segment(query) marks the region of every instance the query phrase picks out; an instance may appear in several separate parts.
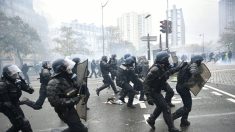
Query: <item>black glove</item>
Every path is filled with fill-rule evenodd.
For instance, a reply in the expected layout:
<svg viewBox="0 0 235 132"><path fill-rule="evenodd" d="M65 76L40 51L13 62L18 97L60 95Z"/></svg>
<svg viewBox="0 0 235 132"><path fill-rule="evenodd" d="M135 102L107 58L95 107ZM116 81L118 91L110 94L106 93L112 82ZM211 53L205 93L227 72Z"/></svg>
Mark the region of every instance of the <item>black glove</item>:
<svg viewBox="0 0 235 132"><path fill-rule="evenodd" d="M29 86L28 92L29 94L33 94L34 93L34 89L33 88Z"/></svg>
<svg viewBox="0 0 235 132"><path fill-rule="evenodd" d="M154 102L152 98L147 96L147 101L149 105L154 105Z"/></svg>
<svg viewBox="0 0 235 132"><path fill-rule="evenodd" d="M149 105L154 105L154 103L152 99L148 100L147 101Z"/></svg>
<svg viewBox="0 0 235 132"><path fill-rule="evenodd" d="M72 99L75 104L77 104L80 100L81 99L80 96L79 96L72 98Z"/></svg>

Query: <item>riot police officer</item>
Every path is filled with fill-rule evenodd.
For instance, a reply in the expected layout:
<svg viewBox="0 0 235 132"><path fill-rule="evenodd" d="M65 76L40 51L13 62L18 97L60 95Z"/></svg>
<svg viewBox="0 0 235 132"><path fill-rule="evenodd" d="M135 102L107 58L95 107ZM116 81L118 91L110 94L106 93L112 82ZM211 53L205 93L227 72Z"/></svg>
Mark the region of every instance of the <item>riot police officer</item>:
<svg viewBox="0 0 235 132"><path fill-rule="evenodd" d="M52 78L49 82L47 86L47 94L48 100L61 120L65 122L68 126L68 129L65 131L76 132L87 132L88 130L82 123L77 112L74 107L79 101L81 97L77 95L79 91L72 78L73 77L72 68L73 68L75 64L72 60L66 59L58 59L53 62L52 67L54 71Z"/></svg>
<svg viewBox="0 0 235 132"><path fill-rule="evenodd" d="M110 64L110 71L112 80L114 80L117 75L116 76L117 72L117 63L116 54L112 54L114 55L111 55L111 57L108 63Z"/></svg>
<svg viewBox="0 0 235 132"><path fill-rule="evenodd" d="M147 123L153 128L151 129L155 129L155 121L161 113L162 111L163 113L163 117L168 127L169 132L178 132L180 131L176 128L175 128L171 115L171 110L165 99L161 93L161 91L166 84L166 82L169 76L165 73L167 72L167 67L170 65L168 60L169 56L167 52L166 51L162 51L157 53L154 64L153 65L149 70L147 75L144 81L144 90L147 98L148 104L153 105L154 105L155 103L156 107L154 111L147 120Z"/></svg>
<svg viewBox="0 0 235 132"><path fill-rule="evenodd" d="M109 75L110 69L110 64L107 63L108 59L107 61L107 56L102 56L102 58L100 62L100 66L103 79L103 83L104 83L102 86L97 89L96 90L97 95L99 96L100 91L101 91L106 88L110 86L110 84L115 94L116 94L120 91L117 90L115 85L113 81Z"/></svg>
<svg viewBox="0 0 235 132"><path fill-rule="evenodd" d="M135 108L135 106L133 104L134 96L136 93L136 92L133 88L129 83L131 82L135 85L142 87L142 82L137 78L139 77L135 74L134 67L135 60L131 57L129 57L125 59L125 61L118 69L116 81L116 84L120 87L121 87L123 92L122 93L119 99L120 100L123 102L125 102L124 99L127 94L129 98L127 105L127 107L131 108Z"/></svg>
<svg viewBox="0 0 235 132"><path fill-rule="evenodd" d="M181 117L181 122L180 126L182 127L186 127L190 125L190 122L188 121L188 117L190 110L191 112L192 104L192 99L191 94L189 89L194 83L195 82L190 82L189 84L189 79L196 80L199 73L198 70L199 65L200 67L202 60L203 62L203 57L200 55L196 55L192 57L191 58L191 62L184 66L182 70L179 71L177 78L177 82L176 89L180 96L181 96L183 103L183 107L180 108L175 111L172 115L173 120L177 119L177 118Z"/></svg>
<svg viewBox="0 0 235 132"><path fill-rule="evenodd" d="M31 107L36 110L37 110L41 109L43 104L45 100L47 95L46 94L46 87L51 77L51 73L50 72L51 68L51 64L50 61L43 61L42 63L42 67L41 71L39 75L40 75L40 82L41 84L39 92L39 97L36 102L32 101L27 98L23 98L23 101L22 99L21 104L25 104Z"/></svg>
<svg viewBox="0 0 235 132"><path fill-rule="evenodd" d="M0 83L0 112L7 116L12 124L12 127L7 130L7 132L17 132L21 130L23 132L32 132L32 129L30 124L28 120L26 119L22 110L20 107L19 103L19 99L22 94L22 90L31 94L35 91L22 79L22 77L18 73L22 71L15 65L8 65L3 68L3 70L2 77Z"/></svg>

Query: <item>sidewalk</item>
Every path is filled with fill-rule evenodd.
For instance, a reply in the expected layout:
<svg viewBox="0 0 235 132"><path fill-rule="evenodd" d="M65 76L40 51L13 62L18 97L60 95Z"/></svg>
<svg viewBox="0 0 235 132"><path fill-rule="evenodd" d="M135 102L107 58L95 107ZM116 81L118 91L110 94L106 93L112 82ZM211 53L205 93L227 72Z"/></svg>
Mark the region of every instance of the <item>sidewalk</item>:
<svg viewBox="0 0 235 132"><path fill-rule="evenodd" d="M230 85L235 86L235 64L220 64L209 63L205 64L207 65L211 72L211 76L212 75L208 82L211 83L219 84Z"/></svg>

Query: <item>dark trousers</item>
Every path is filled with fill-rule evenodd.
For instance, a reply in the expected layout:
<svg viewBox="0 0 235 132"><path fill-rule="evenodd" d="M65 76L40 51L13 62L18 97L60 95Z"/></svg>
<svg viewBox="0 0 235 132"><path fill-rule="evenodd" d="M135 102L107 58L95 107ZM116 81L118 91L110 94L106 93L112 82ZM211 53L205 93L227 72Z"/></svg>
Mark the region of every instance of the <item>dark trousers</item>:
<svg viewBox="0 0 235 132"><path fill-rule="evenodd" d="M65 131L72 132L88 132L87 128L84 126L80 120L80 118L78 114L77 113L77 112L74 107L70 107L72 108L55 108L55 110L57 113L60 119L67 124L69 128Z"/></svg>
<svg viewBox="0 0 235 132"><path fill-rule="evenodd" d="M117 71L115 70L111 70L110 74L111 72L111 77L113 81L117 75Z"/></svg>
<svg viewBox="0 0 235 132"><path fill-rule="evenodd" d="M103 80L104 78L103 83L104 83L101 87L96 90L101 91L106 88L110 86L111 86L115 94L116 93L118 92L115 85L113 81L110 77L109 75L103 75Z"/></svg>
<svg viewBox="0 0 235 132"><path fill-rule="evenodd" d="M122 91L120 95L119 99L124 100L124 99L128 94L129 99L128 100L128 105L133 105L134 95L135 95L135 91L132 86L128 83L124 83L122 86Z"/></svg>
<svg viewBox="0 0 235 132"><path fill-rule="evenodd" d="M94 73L96 78L97 78L97 74L95 70L96 69L93 69L90 75L91 78Z"/></svg>
<svg viewBox="0 0 235 132"><path fill-rule="evenodd" d="M174 95L174 91L173 90L167 82L163 88L164 91L166 92L165 99L168 104L171 103L172 98Z"/></svg>
<svg viewBox="0 0 235 132"><path fill-rule="evenodd" d="M15 105L11 107L9 107L11 108L7 107L4 106L0 108L0 112L4 113L3 114L7 116L10 121L12 125L13 126L6 131L7 132L17 132L21 130L23 132L31 132L33 131L29 122L25 117L23 112L19 105Z"/></svg>
<svg viewBox="0 0 235 132"><path fill-rule="evenodd" d="M39 97L36 102L29 100L26 101L22 104L25 104L31 107L36 110L37 110L41 109L44 102L47 96L46 91L46 85L45 84L41 84L41 86L39 92Z"/></svg>
<svg viewBox="0 0 235 132"><path fill-rule="evenodd" d="M175 128L174 127L173 121L171 115L171 110L162 94L160 93L153 93L151 97L153 98L154 103L156 106L156 108L155 108L153 113L150 115L149 119L151 122L155 122L155 121L159 116L162 112L163 114L164 121L166 122L166 123L169 129Z"/></svg>
<svg viewBox="0 0 235 132"><path fill-rule="evenodd" d="M184 87L177 85L176 89L180 96L181 96L183 103L183 107L180 108L176 110L177 111L173 113L172 116L174 120L178 118L182 117L181 120L181 121L183 120L187 120L188 118L189 112L191 111L192 105L192 99L191 94L189 88L185 87Z"/></svg>

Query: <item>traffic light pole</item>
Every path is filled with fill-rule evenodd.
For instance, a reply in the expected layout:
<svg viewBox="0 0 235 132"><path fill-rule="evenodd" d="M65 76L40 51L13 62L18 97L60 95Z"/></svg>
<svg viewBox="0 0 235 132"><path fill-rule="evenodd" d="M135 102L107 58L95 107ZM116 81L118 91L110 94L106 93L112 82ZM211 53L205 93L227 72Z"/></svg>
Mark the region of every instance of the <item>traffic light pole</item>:
<svg viewBox="0 0 235 132"><path fill-rule="evenodd" d="M159 47L162 52L162 40L161 35L160 33L159 40Z"/></svg>
<svg viewBox="0 0 235 132"><path fill-rule="evenodd" d="M168 38L168 31L169 33L168 29L169 31L168 27L169 29L168 24L168 0L167 1L167 9L166 14L167 12L166 17L166 21L167 19L166 26L166 47L167 51L169 51Z"/></svg>
<svg viewBox="0 0 235 132"><path fill-rule="evenodd" d="M150 41L149 32L147 35L147 49L148 47L147 51L148 53L147 52L148 56L148 60L150 60Z"/></svg>

